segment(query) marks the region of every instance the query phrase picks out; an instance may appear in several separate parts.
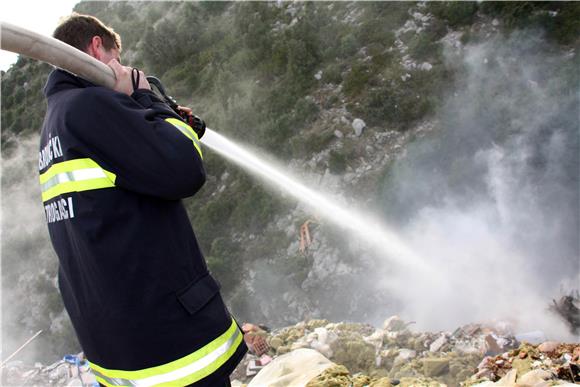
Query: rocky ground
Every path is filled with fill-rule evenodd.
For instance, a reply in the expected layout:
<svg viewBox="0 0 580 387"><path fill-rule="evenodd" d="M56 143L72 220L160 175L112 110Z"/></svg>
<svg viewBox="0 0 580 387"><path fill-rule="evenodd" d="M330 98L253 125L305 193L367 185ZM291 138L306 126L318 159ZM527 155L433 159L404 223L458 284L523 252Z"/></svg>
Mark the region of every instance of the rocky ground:
<svg viewBox="0 0 580 387"><path fill-rule="evenodd" d="M452 332L414 332L413 325L393 316L386 320L381 328L377 329L369 325L352 323L333 323L326 320L316 320L304 321L292 326L270 332L262 327L245 324L246 339L251 351L232 375L233 385L253 387L260 385L251 381L275 363L278 357L306 347L315 350L331 361L330 366L308 383L307 387L352 386L358 387L412 386L482 386L495 385L542 386L580 383L580 343L561 343L550 341L532 344L523 340L541 341L546 339L539 332L529 335L514 335L507 323L472 324L461 327Z"/></svg>
<svg viewBox="0 0 580 387"><path fill-rule="evenodd" d="M580 384L580 341L569 343L547 341L541 332L515 334L507 322L465 325L452 332L417 332L413 322L406 322L395 315L385 320L382 327L376 328L367 324L341 322L337 323L319 319L303 321L295 325L273 330L263 326L244 323L245 339L250 351L232 375L232 387L278 387L291 386L324 387L457 386L533 386L540 387ZM2 369L2 386L91 386L95 381L82 354L68 356L48 366L37 363L31 367L19 361L8 362ZM306 381L296 382L293 375L301 375L303 380L305 374L311 375ZM314 353L317 357L302 357L304 353ZM293 358L294 363L290 364L286 359Z"/></svg>

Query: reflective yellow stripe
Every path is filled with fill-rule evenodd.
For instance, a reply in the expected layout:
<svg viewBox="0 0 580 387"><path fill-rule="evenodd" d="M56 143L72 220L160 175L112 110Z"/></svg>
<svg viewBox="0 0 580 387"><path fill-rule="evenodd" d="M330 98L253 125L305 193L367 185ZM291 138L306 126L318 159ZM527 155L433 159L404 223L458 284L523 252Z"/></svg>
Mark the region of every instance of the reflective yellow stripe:
<svg viewBox="0 0 580 387"><path fill-rule="evenodd" d="M43 202L65 193L74 192L79 192L89 190L115 187L116 175L100 167L97 163L90 159L85 158L66 161L52 165L46 172L40 175L40 180Z"/></svg>
<svg viewBox="0 0 580 387"><path fill-rule="evenodd" d="M192 141L201 158L203 158L202 152L201 150L200 141L197 134L191 127L184 122L178 119L172 118L168 118L165 120L175 126L178 130Z"/></svg>
<svg viewBox="0 0 580 387"><path fill-rule="evenodd" d="M242 342L243 335L232 318L232 324L225 333L195 352L182 358L166 364L142 370L134 371L109 370L92 363L90 365L98 381L104 385L113 386L171 386L191 384L211 374L228 361Z"/></svg>

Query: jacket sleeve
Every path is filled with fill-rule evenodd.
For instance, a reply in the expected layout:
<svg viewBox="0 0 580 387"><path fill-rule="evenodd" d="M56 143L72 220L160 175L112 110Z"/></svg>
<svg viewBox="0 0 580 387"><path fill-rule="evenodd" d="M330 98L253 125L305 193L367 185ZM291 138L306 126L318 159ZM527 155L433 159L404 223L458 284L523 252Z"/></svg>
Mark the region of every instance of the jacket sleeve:
<svg viewBox="0 0 580 387"><path fill-rule="evenodd" d="M131 97L102 87L91 87L83 90L69 107L66 120L71 133L82 145L89 155L99 166L115 175L115 185L126 190L172 200L188 197L196 193L205 182L205 172L203 166L201 149L198 137L188 125L152 92L148 90L137 90Z"/></svg>

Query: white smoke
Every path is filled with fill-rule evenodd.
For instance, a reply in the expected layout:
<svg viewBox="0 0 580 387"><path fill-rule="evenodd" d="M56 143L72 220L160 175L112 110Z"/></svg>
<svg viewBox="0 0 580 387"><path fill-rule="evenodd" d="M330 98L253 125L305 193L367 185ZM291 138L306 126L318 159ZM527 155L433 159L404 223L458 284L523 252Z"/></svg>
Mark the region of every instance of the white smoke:
<svg viewBox="0 0 580 387"><path fill-rule="evenodd" d="M438 269L429 276L410 271L399 273L393 278L387 268L383 285L402 301L404 314L424 327L435 329L451 329L463 323L501 319L509 321L520 331L539 329L554 337L567 338L566 326L546 309L552 298L560 298L562 291L580 287L579 213L578 78L574 66L577 56L574 52L562 53L550 46L538 35L515 34L510 39L493 41L466 47L463 52L448 53L448 59L461 71L456 88L440 112L441 131L432 138L418 142L409 147L406 157L393 168L386 196L387 215L397 213L399 223L413 249Z"/></svg>
<svg viewBox="0 0 580 387"><path fill-rule="evenodd" d="M38 136L33 135L13 142L15 146L2 154L2 329L2 359L6 358L36 332L43 329L42 334L17 355L16 359L31 362L42 360L47 362L61 356L63 351L78 351L68 317L64 311L56 285L57 259L50 242L43 209L38 178Z"/></svg>

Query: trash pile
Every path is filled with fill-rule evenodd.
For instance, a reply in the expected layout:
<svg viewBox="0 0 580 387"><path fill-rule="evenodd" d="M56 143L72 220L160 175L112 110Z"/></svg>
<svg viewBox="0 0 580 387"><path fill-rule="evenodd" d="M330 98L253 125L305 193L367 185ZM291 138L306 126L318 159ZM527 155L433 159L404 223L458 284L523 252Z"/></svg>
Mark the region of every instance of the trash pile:
<svg viewBox="0 0 580 387"><path fill-rule="evenodd" d="M63 359L48 366L44 366L40 363L37 363L33 366L27 366L21 361L12 361L3 366L1 385L4 386L32 386L30 387L61 386L99 387L99 385L91 371L88 363L82 352L75 355L66 355Z"/></svg>
<svg viewBox="0 0 580 387"><path fill-rule="evenodd" d="M539 387L580 384L580 342L568 344L546 340L542 332L530 332L514 335L509 324L504 322L465 325L452 332L417 332L412 330L413 322L406 322L397 316L387 318L379 329L367 324L342 322L335 323L320 319L300 322L296 325L274 330L265 326L246 323L242 327L245 341L250 351L231 376L232 387L409 387L414 386L437 387L441 386L488 387L496 386ZM3 364L1 386L69 386L98 387L83 353L75 355L67 355L61 360L48 366L37 363L33 366L26 366L20 361L13 361Z"/></svg>
<svg viewBox="0 0 580 387"><path fill-rule="evenodd" d="M470 324L459 328L453 332L415 332L410 329L413 323L407 323L395 315L386 320L379 330L368 324L350 323L332 323L326 320L311 320L270 332L268 328L246 323L243 328L250 352L232 375L233 386L259 387L264 385L254 383L269 368L285 369L284 364L276 364L283 357L304 349L314 350L330 361L326 368L306 384L292 384L310 387L346 386L363 387L410 386L509 385L521 384L519 378L524 377L525 385L535 385L541 380L550 380L550 385L580 382L579 369L580 344L545 343L538 346L519 341L512 333L509 324L502 322L483 324ZM539 340L544 335L533 332L517 338L530 337ZM290 385L274 383L271 387ZM276 375L281 381L284 375Z"/></svg>
<svg viewBox="0 0 580 387"><path fill-rule="evenodd" d="M466 386L478 386L482 387L495 385L500 386L510 385L529 386L542 386L572 383L580 383L580 344L567 344L548 341L536 346L524 343L518 348L494 357L489 356L484 358L478 366L478 372L467 381Z"/></svg>

